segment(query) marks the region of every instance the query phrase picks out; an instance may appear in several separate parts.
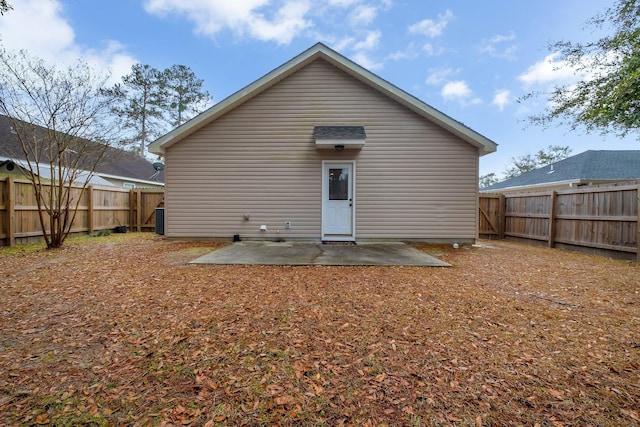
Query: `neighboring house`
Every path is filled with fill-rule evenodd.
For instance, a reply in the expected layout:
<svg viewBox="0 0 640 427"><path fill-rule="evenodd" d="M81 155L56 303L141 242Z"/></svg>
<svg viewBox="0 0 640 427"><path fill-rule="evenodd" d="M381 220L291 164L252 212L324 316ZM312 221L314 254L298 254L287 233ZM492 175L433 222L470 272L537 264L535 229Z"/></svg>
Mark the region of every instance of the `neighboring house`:
<svg viewBox="0 0 640 427"><path fill-rule="evenodd" d="M231 238L237 234L241 239L343 241L388 240L459 242L473 242L477 236L478 188L478 157L496 151L495 143L321 44L317 44L151 144L150 151L164 156L166 161L165 234L171 238Z"/></svg>
<svg viewBox="0 0 640 427"><path fill-rule="evenodd" d="M640 179L640 150L589 150L554 163L522 174L482 189L481 193L510 192L515 192L551 190L591 185L628 182Z"/></svg>
<svg viewBox="0 0 640 427"><path fill-rule="evenodd" d="M128 188L156 188L164 186L164 171L156 169L152 163L134 153L110 147L105 154L104 160L99 163L89 182L92 185L114 186ZM7 116L0 115L0 174L8 175L24 176L29 167L21 146L12 128L10 120ZM49 163L41 165L41 177L48 179L50 174ZM80 173L80 178L83 182L89 172Z"/></svg>
<svg viewBox="0 0 640 427"><path fill-rule="evenodd" d="M0 156L0 177L7 176L14 176L20 178L28 178L30 166L28 161L19 159ZM78 183L82 183L88 180L88 185L93 185L112 186L113 184L106 180L95 174L91 175L88 171L79 171L74 182ZM52 179L52 172L49 164L40 164L37 175L46 181ZM31 162L31 166L35 172L38 168L35 162ZM57 175L57 167L54 171Z"/></svg>

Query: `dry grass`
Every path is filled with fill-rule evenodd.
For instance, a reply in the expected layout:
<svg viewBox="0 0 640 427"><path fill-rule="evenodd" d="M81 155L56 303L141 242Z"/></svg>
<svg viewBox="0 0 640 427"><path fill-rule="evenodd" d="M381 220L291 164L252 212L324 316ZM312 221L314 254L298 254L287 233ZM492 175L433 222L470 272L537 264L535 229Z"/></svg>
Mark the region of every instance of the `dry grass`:
<svg viewBox="0 0 640 427"><path fill-rule="evenodd" d="M0 252L0 424L17 425L274 425L326 425L595 426L640 425L640 264L505 242L484 242L484 248L419 247L454 265L450 268L398 267L302 267L189 265L185 263L214 248L216 243L170 242L153 235L131 234L73 241L60 251Z"/></svg>

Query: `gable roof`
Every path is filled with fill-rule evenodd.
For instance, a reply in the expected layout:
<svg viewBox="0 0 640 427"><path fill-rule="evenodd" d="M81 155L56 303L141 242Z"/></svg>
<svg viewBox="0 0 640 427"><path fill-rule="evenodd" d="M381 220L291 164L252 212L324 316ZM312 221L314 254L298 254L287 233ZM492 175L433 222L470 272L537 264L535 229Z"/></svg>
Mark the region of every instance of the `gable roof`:
<svg viewBox="0 0 640 427"><path fill-rule="evenodd" d="M557 162L522 174L485 188L481 189L482 192L560 184L582 184L597 181L619 181L640 179L640 150L589 150Z"/></svg>
<svg viewBox="0 0 640 427"><path fill-rule="evenodd" d="M274 70L218 103L199 115L156 140L149 145L149 151L158 154L163 154L165 149L169 147L247 101L256 96L317 59L322 59L347 73L429 120L435 123L469 143L479 148L480 156L496 151L497 144L480 134L383 79L321 43L318 43Z"/></svg>
<svg viewBox="0 0 640 427"><path fill-rule="evenodd" d="M125 180L129 180L156 185L162 184L164 180L163 172L157 173L152 163L145 159L134 153L112 147L108 147L104 157L105 160L101 162L97 165L95 174L105 177ZM0 157L7 159L18 160L26 160L21 145L12 129L12 124L10 118L4 115L0 115ZM42 128L43 136L46 132L46 129Z"/></svg>

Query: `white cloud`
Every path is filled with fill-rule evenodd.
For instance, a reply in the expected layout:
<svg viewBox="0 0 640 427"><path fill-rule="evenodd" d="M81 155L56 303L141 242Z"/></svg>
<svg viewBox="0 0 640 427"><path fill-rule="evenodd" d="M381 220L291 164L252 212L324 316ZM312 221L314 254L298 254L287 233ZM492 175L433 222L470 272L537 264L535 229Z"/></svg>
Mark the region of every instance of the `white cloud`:
<svg viewBox="0 0 640 427"><path fill-rule="evenodd" d="M87 61L87 63L95 69L108 69L111 73L111 83L114 84L121 81L121 77L130 73L132 65L138 62L133 56L126 52L125 46L118 42L114 41L109 41L103 50L94 50L92 49L84 51L81 56Z"/></svg>
<svg viewBox="0 0 640 427"><path fill-rule="evenodd" d="M452 76L459 72L459 70L456 71L450 68L444 69L432 69L429 74L425 82L430 85L439 85L448 80Z"/></svg>
<svg viewBox="0 0 640 427"><path fill-rule="evenodd" d="M361 66L369 70L377 70L382 68L383 64L372 59L369 54L363 51L359 51L353 55L352 60Z"/></svg>
<svg viewBox="0 0 640 427"><path fill-rule="evenodd" d="M60 50L72 46L75 35L73 29L62 17L62 5L56 1L26 0L9 13L4 15L0 21L0 31L3 45L10 49L28 49L31 54L42 57L49 56L53 59Z"/></svg>
<svg viewBox="0 0 640 427"><path fill-rule="evenodd" d="M368 25L374 21L377 16L377 8L373 6L365 5L359 5L354 10L351 17L353 25L359 26L364 26Z"/></svg>
<svg viewBox="0 0 640 427"><path fill-rule="evenodd" d="M482 103L481 99L476 97L472 97L473 93L472 91L466 82L462 80L452 81L446 83L441 90L441 96L447 101L459 101L463 106L470 105L477 105Z"/></svg>
<svg viewBox="0 0 640 427"><path fill-rule="evenodd" d="M448 24L454 17L453 13L447 9L444 15L438 15L438 20L436 21L429 19L425 19L417 23L410 26L408 30L410 34L420 34L429 37L433 38L441 35L444 30Z"/></svg>
<svg viewBox="0 0 640 427"><path fill-rule="evenodd" d="M528 86L539 84L543 84L567 82L573 81L576 79L574 71L566 62L557 60L560 53L556 52L548 55L542 60L537 62L528 68L526 72L518 76L518 79Z"/></svg>
<svg viewBox="0 0 640 427"><path fill-rule="evenodd" d="M479 48L480 53L485 53L494 58L502 58L510 60L515 60L518 47L515 43L511 43L516 37L514 32L510 32L509 34L503 35L495 35L487 40L482 40L481 46Z"/></svg>
<svg viewBox="0 0 640 427"><path fill-rule="evenodd" d="M430 43L426 43L422 48L422 51L426 53L429 56L435 56L443 54L446 50L442 47L437 47Z"/></svg>
<svg viewBox="0 0 640 427"><path fill-rule="evenodd" d="M172 13L181 14L194 23L196 33L212 37L226 29L240 35L248 34L259 40L268 41L274 41L280 44L288 44L300 33L313 25L306 17L311 8L311 2L307 0L280 0L274 8L270 8L270 16L265 15L267 6L271 6L272 2L268 0L193 0L189 1L179 0L147 0L144 6L147 13L163 16ZM337 5L347 5L351 3L344 1L333 1Z"/></svg>
<svg viewBox="0 0 640 427"><path fill-rule="evenodd" d="M508 90L504 89L502 90L498 90L495 94L493 99L492 104L498 106L499 110L503 111L504 107L510 103L511 101L511 92Z"/></svg>
<svg viewBox="0 0 640 427"><path fill-rule="evenodd" d="M389 55L387 58L395 61L404 60L409 60L417 58L419 55L415 48L414 43L410 43L405 49L401 51L397 51Z"/></svg>
<svg viewBox="0 0 640 427"><path fill-rule="evenodd" d="M448 82L444 85L441 91L441 95L447 100L454 99L465 99L471 96L472 92L467 83L463 80L454 81Z"/></svg>
<svg viewBox="0 0 640 427"><path fill-rule="evenodd" d="M286 44L290 43L294 36L312 25L310 21L304 19L305 14L309 11L310 6L309 2L290 1L279 10L272 21L265 19L261 16L255 16L250 24L251 28L251 33L263 40L274 40L281 44Z"/></svg>
<svg viewBox="0 0 640 427"><path fill-rule="evenodd" d="M333 48L337 51L341 52L347 49L347 48L355 43L355 39L352 37L345 37L339 40L333 41Z"/></svg>
<svg viewBox="0 0 640 427"><path fill-rule="evenodd" d="M267 4L269 0L240 0L229 2L215 0L210 2L203 0L186 1L176 0L147 0L143 6L148 13L163 16L173 13L185 15L186 17L194 22L196 26L195 32L207 35L212 35L227 27L238 30L245 30L240 26L250 21L254 10Z"/></svg>
<svg viewBox="0 0 640 427"><path fill-rule="evenodd" d="M379 45L382 34L378 30L369 32L364 40L359 42L354 45L354 50L359 51L367 51L376 49Z"/></svg>
<svg viewBox="0 0 640 427"><path fill-rule="evenodd" d="M360 0L329 0L329 4L332 6L347 8L360 2Z"/></svg>
<svg viewBox="0 0 640 427"><path fill-rule="evenodd" d="M98 71L112 70L112 82L119 80L121 76L130 72L131 65L137 62L135 58L127 52L125 46L114 40L106 41L103 49L89 49L78 44L75 40L75 32L64 16L64 9L61 2L57 0L23 0L0 19L0 35L3 47L12 50L26 50L33 56L41 58L45 61L62 65L70 65L81 58Z"/></svg>
<svg viewBox="0 0 640 427"><path fill-rule="evenodd" d="M509 34L505 35L496 35L492 36L489 40L489 43L493 44L502 42L515 40L515 34L512 30Z"/></svg>
<svg viewBox="0 0 640 427"><path fill-rule="evenodd" d="M382 35L381 31L369 31L365 39L354 44L353 49L355 52L352 59L357 63L365 68L372 70L381 69L384 64L375 60L371 56L371 52L376 50L379 46Z"/></svg>

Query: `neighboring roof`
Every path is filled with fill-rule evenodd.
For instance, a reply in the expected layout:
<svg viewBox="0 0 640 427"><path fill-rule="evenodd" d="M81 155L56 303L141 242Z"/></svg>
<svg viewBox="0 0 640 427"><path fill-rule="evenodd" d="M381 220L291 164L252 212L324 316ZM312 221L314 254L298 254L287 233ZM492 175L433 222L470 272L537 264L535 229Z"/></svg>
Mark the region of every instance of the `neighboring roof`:
<svg viewBox="0 0 640 427"><path fill-rule="evenodd" d="M329 48L321 43L317 43L309 49L222 101L216 104L204 112L158 139L149 145L149 151L158 154L163 154L166 149L250 99L256 96L315 60L322 59L342 70L429 120L437 124L471 144L479 148L480 156L496 151L497 144L489 139L397 87Z"/></svg>
<svg viewBox="0 0 640 427"><path fill-rule="evenodd" d="M620 181L640 179L640 150L589 150L549 165L527 172L515 177L482 189L483 192L560 184L580 184L598 181Z"/></svg>
<svg viewBox="0 0 640 427"><path fill-rule="evenodd" d="M366 134L363 126L314 126L314 138L317 139L366 139Z"/></svg>
<svg viewBox="0 0 640 427"><path fill-rule="evenodd" d="M96 172L103 176L112 178L123 177L144 182L154 183L156 184L164 182L164 170L156 171L152 163L146 159L141 157L137 154L122 150L111 148L107 156L109 160L99 164Z"/></svg>
<svg viewBox="0 0 640 427"><path fill-rule="evenodd" d="M117 179L134 181L156 185L164 183L164 176L163 172L157 173L152 163L136 154L127 151L109 147L104 157L104 161L99 163L95 173L104 177ZM8 116L0 115L0 157L16 160L26 160L21 145L12 129L11 121ZM45 129L42 128L44 134Z"/></svg>

